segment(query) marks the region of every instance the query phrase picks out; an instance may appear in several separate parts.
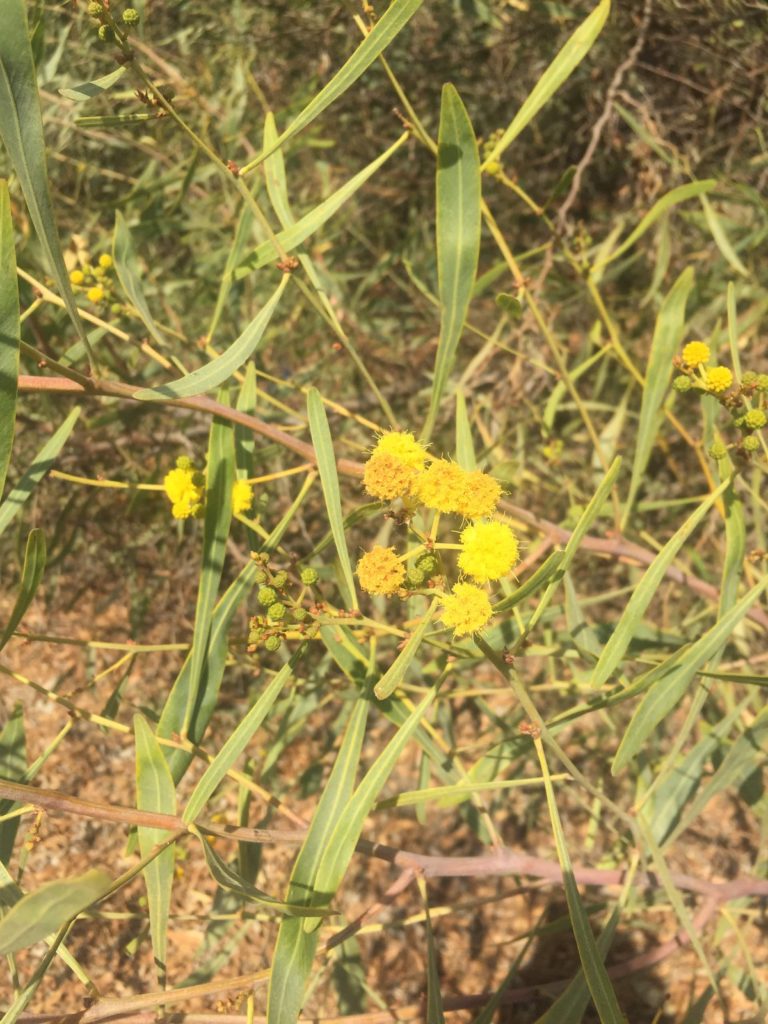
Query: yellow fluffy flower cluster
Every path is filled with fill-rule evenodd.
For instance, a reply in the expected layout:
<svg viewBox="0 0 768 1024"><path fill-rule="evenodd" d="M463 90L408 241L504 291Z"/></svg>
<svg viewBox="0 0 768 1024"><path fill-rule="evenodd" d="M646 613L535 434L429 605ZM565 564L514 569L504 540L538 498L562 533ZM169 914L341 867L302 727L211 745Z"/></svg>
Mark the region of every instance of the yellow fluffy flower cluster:
<svg viewBox="0 0 768 1024"><path fill-rule="evenodd" d="M458 559L459 570L479 583L483 583L498 579L509 574L519 558L519 548L517 538L509 526L500 522L479 522L468 526L462 531L460 539L461 549Z"/></svg>
<svg viewBox="0 0 768 1024"><path fill-rule="evenodd" d="M467 523L460 536L458 567L464 578L442 597L441 620L459 637L481 630L490 620L492 608L488 593L481 586L509 574L519 558L518 541L510 526L492 519L502 494L501 485L490 475L479 470L466 470L448 459L434 459L427 464L427 451L411 433L392 431L379 437L364 470L364 486L368 493L380 500L408 499L436 512L461 516ZM394 549L377 546L362 556L357 565L357 573L361 588L370 594L391 595L400 591L402 596L415 587L420 587L441 571L437 551L432 551L433 537L426 555L407 571L405 561ZM436 547L456 548L455 543ZM426 570L427 564L438 567Z"/></svg>
<svg viewBox="0 0 768 1024"><path fill-rule="evenodd" d="M470 583L460 582L455 584L450 594L444 597L441 618L445 625L453 629L456 636L462 636L479 631L488 623L492 614L492 609L488 595L483 589Z"/></svg>
<svg viewBox="0 0 768 1024"><path fill-rule="evenodd" d="M176 466L165 475L162 486L171 504L171 515L177 519L198 518L203 514L205 506L206 487L205 474L195 468L190 458L181 455L176 462ZM245 512L252 506L254 494L252 485L245 480L236 480L233 485L231 497L232 511L235 516Z"/></svg>
<svg viewBox="0 0 768 1024"><path fill-rule="evenodd" d="M405 580L406 570L393 548L385 548L377 545L369 552L362 556L357 565L357 573L362 589L371 594L386 595L392 594L400 588Z"/></svg>
<svg viewBox="0 0 768 1024"><path fill-rule="evenodd" d="M198 516L203 512L205 493L205 482L203 474L194 469L190 459L186 457L178 457L176 467L166 474L163 483L164 490L172 505L171 513L175 519L184 519Z"/></svg>
<svg viewBox="0 0 768 1024"><path fill-rule="evenodd" d="M392 431L381 435L365 467L363 480L366 491L376 499L389 501L398 498L413 497L428 508L441 512L461 515L469 520L492 515L501 496L501 485L489 475L478 470L468 471L445 459L434 460L425 470L426 450L410 433Z"/></svg>
<svg viewBox="0 0 768 1024"><path fill-rule="evenodd" d="M243 479L239 479L234 482L232 492L232 510L234 515L238 515L244 513L250 509L252 505L254 496L253 486Z"/></svg>

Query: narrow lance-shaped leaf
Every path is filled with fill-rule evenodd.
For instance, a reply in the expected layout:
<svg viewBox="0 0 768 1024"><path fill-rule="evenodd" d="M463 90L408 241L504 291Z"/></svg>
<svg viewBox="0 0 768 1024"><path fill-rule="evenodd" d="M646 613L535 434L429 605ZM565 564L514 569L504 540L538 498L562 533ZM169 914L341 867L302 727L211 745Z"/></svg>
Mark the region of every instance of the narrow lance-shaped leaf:
<svg viewBox="0 0 768 1024"><path fill-rule="evenodd" d="M133 718L136 744L136 777L137 809L170 814L176 814L175 787L161 749L149 726L142 716L137 715ZM164 985L166 974L167 936L174 872L175 849L172 844L154 857L143 869L147 893L153 954L159 982ZM169 836L162 830L140 826L137 831L141 857L148 857L154 847Z"/></svg>
<svg viewBox="0 0 768 1024"><path fill-rule="evenodd" d="M431 622L437 607L436 598L423 616L421 621L409 638L404 647L390 667L377 683L374 689L375 696L380 700L387 699L402 682L422 643L427 629Z"/></svg>
<svg viewBox="0 0 768 1024"><path fill-rule="evenodd" d="M300 113L272 146L264 151L253 161L241 169L241 173L247 173L259 166L270 153L308 126L317 116L344 93L378 57L394 39L420 7L423 0L394 0L350 58L326 85Z"/></svg>
<svg viewBox="0 0 768 1024"><path fill-rule="evenodd" d="M368 700L359 699L353 708L340 748L292 871L287 897L288 903L315 906L321 903L315 885L318 868L336 823L344 813L353 792L369 708ZM305 989L318 939L318 931L305 931L300 920L286 917L281 923L272 960L267 1012L269 1024L294 1024L303 1005Z"/></svg>
<svg viewBox="0 0 768 1024"><path fill-rule="evenodd" d="M128 70L125 64L106 75L71 87L58 89L61 96L77 101L81 101L101 95L108 90L120 80Z"/></svg>
<svg viewBox="0 0 768 1024"><path fill-rule="evenodd" d="M626 1024L603 962L603 953L599 948L593 934L576 885L573 869L558 810L553 787L541 740L536 737L535 744L544 780L549 814L559 862L561 867L570 920L584 975L596 1009L602 1024Z"/></svg>
<svg viewBox="0 0 768 1024"><path fill-rule="evenodd" d="M3 492L14 438L19 362L20 332L20 314L12 220L10 214L10 201L7 184L4 180L0 180L0 498Z"/></svg>
<svg viewBox="0 0 768 1024"><path fill-rule="evenodd" d="M635 443L635 451L629 493L627 500L622 529L625 529L638 491L643 481L662 416L661 408L667 392L673 368L673 358L680 344L685 326L686 301L694 285L694 272L690 267L682 272L664 299L657 317L645 377L640 414Z"/></svg>
<svg viewBox="0 0 768 1024"><path fill-rule="evenodd" d="M187 735L195 743L201 742L215 708L228 654L228 631L235 612L255 583L260 566L255 562L249 561L215 606L212 613L207 655L204 662L199 695L192 719L188 724ZM189 653L174 683L160 717L157 732L159 737L168 737L174 733L182 731L192 683L192 657ZM271 551L279 542L308 493L316 477L310 475L289 508L261 547L261 551ZM164 753L175 782L179 783L192 759L192 755L184 750L164 748Z"/></svg>
<svg viewBox="0 0 768 1024"><path fill-rule="evenodd" d="M687 541L728 486L727 480L704 500L660 551L646 571L635 589L601 655L592 677L592 685L599 688L619 665L636 631L668 568L683 545Z"/></svg>
<svg viewBox="0 0 768 1024"><path fill-rule="evenodd" d="M19 899L0 922L0 955L12 953L27 948L58 930L107 893L112 884L112 878L102 869L93 869L81 875L48 883Z"/></svg>
<svg viewBox="0 0 768 1024"><path fill-rule="evenodd" d="M183 813L182 818L185 823L194 822L226 774L233 766L265 719L286 683L291 677L296 663L303 652L299 649L289 662L280 669L260 695L256 702L224 743L198 782L189 799Z"/></svg>
<svg viewBox="0 0 768 1024"><path fill-rule="evenodd" d="M610 11L610 0L602 0L598 5L570 37L540 78L511 123L485 160L484 165L495 162L571 74L588 53L602 29Z"/></svg>
<svg viewBox="0 0 768 1024"><path fill-rule="evenodd" d="M46 562L46 548L45 535L41 529L33 529L28 536L23 566L19 593L5 630L0 638L0 651L5 646L23 617L33 598L43 574Z"/></svg>
<svg viewBox="0 0 768 1024"><path fill-rule="evenodd" d="M114 267L123 290L155 342L162 348L166 346L166 339L152 316L147 303L141 281L138 259L130 229L122 213L118 210L115 215L112 251Z"/></svg>
<svg viewBox="0 0 768 1024"><path fill-rule="evenodd" d="M716 187L717 183L716 179L707 179L680 186L672 190L659 199L622 244L595 267L603 266L615 260L633 246L661 216L674 206L688 199L700 196Z"/></svg>
<svg viewBox="0 0 768 1024"><path fill-rule="evenodd" d="M26 4L21 0L3 0L1 11L2 29L0 33L0 135L24 194L31 218L68 313L82 342L89 353L91 349L77 309L63 257L54 217L48 179L42 119L39 104L36 73L30 43L26 15Z"/></svg>
<svg viewBox="0 0 768 1024"><path fill-rule="evenodd" d="M449 84L443 86L437 158L436 199L436 241L441 322L429 412L423 434L425 440L431 436L441 399L454 363L476 276L480 245L481 205L480 163L475 135L467 112L455 88Z"/></svg>
<svg viewBox="0 0 768 1024"><path fill-rule="evenodd" d="M344 599L349 608L357 608L358 604L344 528L340 491L335 457L330 430L322 399L316 388L312 387L307 392L307 407L310 430L316 454L318 468L329 521L341 568Z"/></svg>
<svg viewBox="0 0 768 1024"><path fill-rule="evenodd" d="M174 381L154 388L139 390L133 397L139 400L150 400L184 398L201 394L223 384L258 350L263 340L266 329L290 278L290 274L284 274L277 288L268 301L235 342L209 363Z"/></svg>
<svg viewBox="0 0 768 1024"><path fill-rule="evenodd" d="M686 692L699 669L718 652L754 602L764 591L768 585L768 577L762 580L724 614L715 625L694 643L677 653L664 664L654 671L654 680L634 714L618 748L612 767L612 774L616 774L639 752L650 734L671 711Z"/></svg>
<svg viewBox="0 0 768 1024"><path fill-rule="evenodd" d="M26 470L16 485L12 488L7 497L0 507L0 534L2 534L21 509L37 485L50 469L73 429L81 408L75 407L36 456L32 463Z"/></svg>
<svg viewBox="0 0 768 1024"><path fill-rule="evenodd" d="M26 740L23 707L19 702L15 707L0 732L0 778L13 781L23 781L27 769ZM0 865L9 863L12 853L20 820L19 818L12 818L0 822ZM0 800L0 817L5 815L13 808L13 800ZM3 880L0 877L0 893Z"/></svg>
<svg viewBox="0 0 768 1024"><path fill-rule="evenodd" d="M394 144L336 191L301 218L277 234L276 239L285 252L290 252L301 244L328 221L359 189L404 143L410 136L405 132ZM249 273L278 259L281 255L274 242L270 238L261 244L235 269L234 276L237 280Z"/></svg>
<svg viewBox="0 0 768 1024"><path fill-rule="evenodd" d="M227 542L232 516L232 489L234 481L234 437L232 424L216 417L212 422L209 437L202 561L195 613L195 621L190 659L190 674L182 733L186 736L204 694L201 687L205 678L204 671L209 657L212 614L223 570ZM220 404L228 404L228 394L223 390L218 396Z"/></svg>

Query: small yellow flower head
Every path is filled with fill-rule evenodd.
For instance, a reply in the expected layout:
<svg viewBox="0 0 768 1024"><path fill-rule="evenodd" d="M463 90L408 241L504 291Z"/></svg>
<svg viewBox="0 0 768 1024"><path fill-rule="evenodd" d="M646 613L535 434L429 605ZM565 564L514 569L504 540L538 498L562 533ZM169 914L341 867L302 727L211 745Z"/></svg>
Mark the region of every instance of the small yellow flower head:
<svg viewBox="0 0 768 1024"><path fill-rule="evenodd" d="M204 498L204 487L200 481L200 475L190 468L182 468L178 466L166 475L163 482L165 492L172 504L172 514L174 518L181 519L189 518L197 515L201 512Z"/></svg>
<svg viewBox="0 0 768 1024"><path fill-rule="evenodd" d="M474 470L466 474L464 492L457 510L462 515L466 518L472 519L489 516L494 512L501 496L501 486L493 477L479 470Z"/></svg>
<svg viewBox="0 0 768 1024"><path fill-rule="evenodd" d="M458 513L466 499L467 481L468 473L456 464L443 459L433 461L416 481L415 494L422 503L429 508L446 513Z"/></svg>
<svg viewBox="0 0 768 1024"><path fill-rule="evenodd" d="M95 285L87 290L86 294L89 301L93 303L99 303L104 299L105 293L101 285Z"/></svg>
<svg viewBox="0 0 768 1024"><path fill-rule="evenodd" d="M70 282L74 285L81 285L84 280L84 273L79 269L75 269L70 272L69 276Z"/></svg>
<svg viewBox="0 0 768 1024"><path fill-rule="evenodd" d="M105 270L109 270L113 266L113 261L111 255L104 253L99 256L98 263L101 268Z"/></svg>
<svg viewBox="0 0 768 1024"><path fill-rule="evenodd" d="M682 354L684 362L691 368L695 368L708 362L711 355L710 347L705 342L699 341L692 341L685 345Z"/></svg>
<svg viewBox="0 0 768 1024"><path fill-rule="evenodd" d="M397 459L406 465L416 469L422 469L426 456L426 450L414 437L411 433L391 431L381 435L372 453L373 457L381 453L385 453Z"/></svg>
<svg viewBox="0 0 768 1024"><path fill-rule="evenodd" d="M368 493L379 500L390 501L396 498L405 496L410 492L418 474L418 470L404 462L395 455L383 451L374 453L365 465L363 479L365 488Z"/></svg>
<svg viewBox="0 0 768 1024"><path fill-rule="evenodd" d="M499 522L479 522L464 528L460 538L462 549L458 559L458 565L461 571L479 583L483 583L501 578L509 573L519 557L519 548L517 538L509 526Z"/></svg>
<svg viewBox="0 0 768 1024"><path fill-rule="evenodd" d="M398 558L393 548L384 548L377 545L359 560L356 570L362 589L369 593L387 595L395 592L401 587L405 579L406 569L402 562Z"/></svg>
<svg viewBox="0 0 768 1024"><path fill-rule="evenodd" d="M233 485L232 494L232 510L234 515L238 515L243 513L250 509L253 502L254 495L252 486L245 480L236 480Z"/></svg>
<svg viewBox="0 0 768 1024"><path fill-rule="evenodd" d="M707 370L705 376L705 385L708 390L715 393L721 393L726 391L733 385L733 375L730 369L720 366L716 366Z"/></svg>
<svg viewBox="0 0 768 1024"><path fill-rule="evenodd" d="M478 631L484 627L491 618L492 610L489 598L485 591L473 584L460 582L454 586L452 592L443 599L443 607L441 619L447 626L453 629L456 636L461 636Z"/></svg>

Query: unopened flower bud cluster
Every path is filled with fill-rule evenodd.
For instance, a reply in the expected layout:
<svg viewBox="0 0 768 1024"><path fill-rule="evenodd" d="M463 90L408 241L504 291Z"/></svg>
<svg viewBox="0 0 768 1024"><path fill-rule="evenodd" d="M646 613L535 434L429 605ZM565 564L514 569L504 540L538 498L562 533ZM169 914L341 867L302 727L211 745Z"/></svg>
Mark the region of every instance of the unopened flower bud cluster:
<svg viewBox="0 0 768 1024"><path fill-rule="evenodd" d="M441 620L459 637L481 630L491 618L492 608L486 585L510 574L519 557L518 540L507 523L494 519L502 488L492 476L478 470L469 471L445 459L435 459L427 464L427 450L409 433L392 431L381 436L365 466L363 481L366 492L382 501L402 500L412 510L419 506L443 515L457 516L463 525L458 544L425 546L400 555L391 547L375 546L360 558L356 569L361 588L370 594L407 596L415 588L434 585L434 578L443 573L438 551L459 547L457 563L460 578L442 598ZM405 564L413 556L416 560L410 568Z"/></svg>
<svg viewBox="0 0 768 1024"><path fill-rule="evenodd" d="M675 366L683 372L673 380L673 388L680 393L696 391L714 396L730 414L732 426L739 432L739 440L731 445L718 440L709 448L709 455L716 460L724 459L730 450L734 450L740 455L748 457L760 450L763 444L757 434L768 422L766 407L768 391L768 374L758 374L752 371L743 372L741 381L736 381L732 372L727 366L711 365L711 348L705 341L696 340L688 343L683 348L681 357L675 357Z"/></svg>
<svg viewBox="0 0 768 1024"><path fill-rule="evenodd" d="M251 556L259 565L255 578L257 586L256 599L261 611L249 619L248 652L252 654L261 649L271 652L277 651L288 637L300 639L305 636L309 627L307 621L317 608L308 610L302 604L310 588L319 581L317 571L311 567L305 567L299 572L300 589L296 592L295 582L286 570L276 570L269 565L268 556L255 554Z"/></svg>

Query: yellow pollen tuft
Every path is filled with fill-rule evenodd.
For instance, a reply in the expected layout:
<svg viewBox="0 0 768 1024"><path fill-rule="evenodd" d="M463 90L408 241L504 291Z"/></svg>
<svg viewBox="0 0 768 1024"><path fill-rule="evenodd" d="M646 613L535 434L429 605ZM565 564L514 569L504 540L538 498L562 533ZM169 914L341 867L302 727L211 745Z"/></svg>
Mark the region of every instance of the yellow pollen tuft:
<svg viewBox="0 0 768 1024"><path fill-rule="evenodd" d="M245 480L236 480L233 485L232 492L232 510L234 515L238 515L243 513L250 509L253 502L254 494L252 485Z"/></svg>
<svg viewBox="0 0 768 1024"><path fill-rule="evenodd" d="M390 501L396 498L405 496L410 492L418 474L418 470L404 462L395 455L383 451L374 453L365 465L363 480L366 491L374 497L380 500Z"/></svg>
<svg viewBox="0 0 768 1024"><path fill-rule="evenodd" d="M406 465L415 469L422 469L426 456L426 449L418 442L411 433L393 431L381 435L373 451L373 457L385 453L399 460Z"/></svg>
<svg viewBox="0 0 768 1024"><path fill-rule="evenodd" d="M683 349L682 356L685 363L691 368L695 368L708 362L711 354L710 348L705 342L699 341L692 341L685 345Z"/></svg>
<svg viewBox="0 0 768 1024"><path fill-rule="evenodd" d="M726 391L733 385L733 374L729 368L720 366L716 366L707 370L705 376L705 385L708 390L714 393L721 393Z"/></svg>
<svg viewBox="0 0 768 1024"><path fill-rule="evenodd" d="M519 548L517 539L511 528L505 524L497 522L479 522L465 528L462 532L460 540L462 548L458 560L459 569L479 583L496 580L508 574L519 558Z"/></svg>
<svg viewBox="0 0 768 1024"><path fill-rule="evenodd" d="M485 591L473 584L459 582L453 588L452 593L444 597L441 618L445 625L453 629L456 636L461 636L478 631L484 627L491 618L492 610L489 598Z"/></svg>
<svg viewBox="0 0 768 1024"><path fill-rule="evenodd" d="M406 572L405 566L398 558L393 548L385 548L377 545L369 552L363 555L359 561L356 570L362 589L369 593L374 594L388 595L397 591L405 580Z"/></svg>

